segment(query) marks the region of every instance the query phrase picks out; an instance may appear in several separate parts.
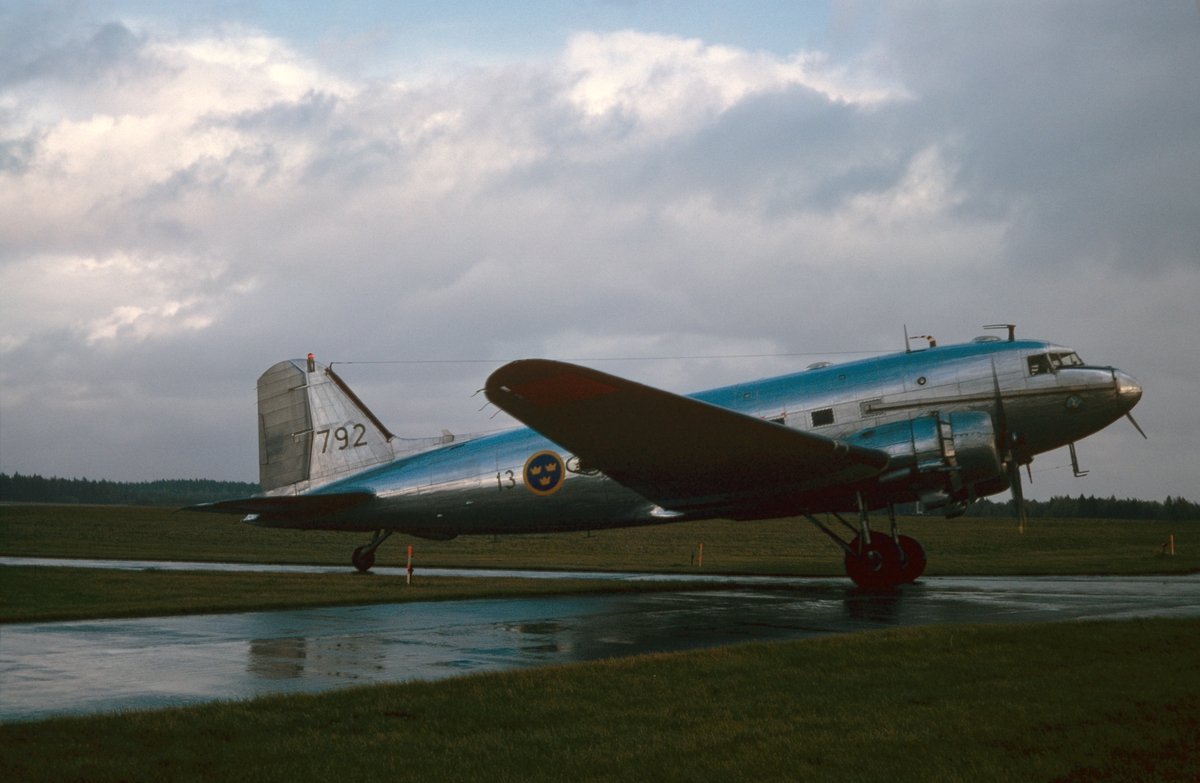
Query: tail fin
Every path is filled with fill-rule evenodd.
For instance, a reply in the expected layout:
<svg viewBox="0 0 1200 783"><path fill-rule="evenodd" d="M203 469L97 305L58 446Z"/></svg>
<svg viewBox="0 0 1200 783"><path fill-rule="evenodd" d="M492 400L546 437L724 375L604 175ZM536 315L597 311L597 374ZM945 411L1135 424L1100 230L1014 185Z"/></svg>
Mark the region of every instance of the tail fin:
<svg viewBox="0 0 1200 783"><path fill-rule="evenodd" d="M311 355L306 360L291 360L277 363L258 379L258 402L260 485L264 492L277 495L305 492L375 465L392 461L395 456L392 434L329 367L315 363Z"/></svg>

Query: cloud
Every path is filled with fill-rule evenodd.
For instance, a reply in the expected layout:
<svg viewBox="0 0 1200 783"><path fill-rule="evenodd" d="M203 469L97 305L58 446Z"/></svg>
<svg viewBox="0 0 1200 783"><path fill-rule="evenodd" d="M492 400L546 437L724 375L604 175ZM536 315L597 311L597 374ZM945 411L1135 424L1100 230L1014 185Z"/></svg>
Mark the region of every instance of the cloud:
<svg viewBox="0 0 1200 783"><path fill-rule="evenodd" d="M0 385L3 469L122 479L185 475L254 478L253 379L276 360L315 351L322 360L754 355L745 359L604 363L603 368L681 392L787 371L839 351L895 350L903 323L948 343L972 337L981 323L1016 320L1023 334L1060 340L1132 372L1146 385L1146 426L1171 431L1175 450L1200 433L1184 411L1200 355L1177 336L1200 328L1190 303L1200 291L1200 197L1195 193L1197 88L1181 75L1196 57L1184 23L1162 9L1072 13L1030 5L1017 20L997 5L945 8L908 3L890 7L853 60L809 49L783 57L708 41L634 31L573 34L554 58L460 69L416 82L333 72L286 40L244 27L168 34L164 27L26 19L22 44L0 54ZM468 399L491 367L456 365L349 365L345 374L396 433L411 437L499 426ZM1129 494L1187 493L1182 450L1137 473L1120 452L1134 447L1107 433L1105 475L1129 477ZM810 359L761 354L833 351Z"/></svg>
<svg viewBox="0 0 1200 783"><path fill-rule="evenodd" d="M144 259L117 254L107 258L36 256L0 267L0 287L22 293L20 302L10 302L0 317L0 351L12 349L26 342L34 334L65 329L79 336L87 347L101 341L163 339L181 330L201 330L210 325L220 311L222 298L252 291L253 281L227 281L221 264L199 264L180 258Z"/></svg>
<svg viewBox="0 0 1200 783"><path fill-rule="evenodd" d="M904 97L903 90L856 83L843 70L829 67L821 54L804 51L784 61L763 52L750 52L732 47L706 44L699 40L648 34L630 30L609 34L581 33L570 38L561 64L572 80L568 99L590 117L616 116L670 135L682 133L736 105L749 96L801 86L819 93L829 101L870 106Z"/></svg>

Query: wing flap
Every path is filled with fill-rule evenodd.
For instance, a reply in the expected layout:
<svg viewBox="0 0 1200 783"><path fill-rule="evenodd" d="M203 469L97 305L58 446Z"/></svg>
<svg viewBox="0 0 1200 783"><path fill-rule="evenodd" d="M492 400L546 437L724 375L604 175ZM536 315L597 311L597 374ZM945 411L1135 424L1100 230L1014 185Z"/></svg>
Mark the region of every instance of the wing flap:
<svg viewBox="0 0 1200 783"><path fill-rule="evenodd" d="M889 460L882 451L855 447L576 365L545 360L523 360L503 366L490 376L484 389L490 401L579 458L583 469L596 469L667 509L685 510L810 491L857 481L881 472Z"/></svg>

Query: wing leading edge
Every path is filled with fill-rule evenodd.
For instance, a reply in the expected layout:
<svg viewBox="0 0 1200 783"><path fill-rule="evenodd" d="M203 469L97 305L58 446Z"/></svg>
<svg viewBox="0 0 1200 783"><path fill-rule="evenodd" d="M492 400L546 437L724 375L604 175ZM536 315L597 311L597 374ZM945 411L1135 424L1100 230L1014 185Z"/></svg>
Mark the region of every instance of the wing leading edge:
<svg viewBox="0 0 1200 783"><path fill-rule="evenodd" d="M546 360L522 360L502 366L489 377L484 391L491 402L578 457L582 469L596 469L666 509L686 511L742 504L763 504L782 497L811 492L863 480L881 472L889 461L885 452L845 444L576 365Z"/></svg>

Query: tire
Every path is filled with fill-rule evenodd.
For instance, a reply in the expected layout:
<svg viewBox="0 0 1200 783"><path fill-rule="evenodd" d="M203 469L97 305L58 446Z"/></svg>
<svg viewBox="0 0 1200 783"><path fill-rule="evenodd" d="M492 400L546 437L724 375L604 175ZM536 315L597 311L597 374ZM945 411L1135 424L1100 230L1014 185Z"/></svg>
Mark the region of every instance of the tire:
<svg viewBox="0 0 1200 783"><path fill-rule="evenodd" d="M902 566L898 583L903 584L911 583L922 575L926 567L927 562L925 550L918 540L906 535L899 535L899 542L902 553Z"/></svg>
<svg viewBox="0 0 1200 783"><path fill-rule="evenodd" d="M374 565L375 559L374 551L364 552L365 546L355 549L352 555L352 565L359 571L365 573Z"/></svg>
<svg viewBox="0 0 1200 783"><path fill-rule="evenodd" d="M860 551L859 538L855 538L850 545L856 554L847 553L845 557L845 566L847 574L859 587L870 590L887 589L899 583L901 576L901 557L899 549L889 536L881 533L871 535L870 544Z"/></svg>

